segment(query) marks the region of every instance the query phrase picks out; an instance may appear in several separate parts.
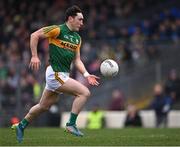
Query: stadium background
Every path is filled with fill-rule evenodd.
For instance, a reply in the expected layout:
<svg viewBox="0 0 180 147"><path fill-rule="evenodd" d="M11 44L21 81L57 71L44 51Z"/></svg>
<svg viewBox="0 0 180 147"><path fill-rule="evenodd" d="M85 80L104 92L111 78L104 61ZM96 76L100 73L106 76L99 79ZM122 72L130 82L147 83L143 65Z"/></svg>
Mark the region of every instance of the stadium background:
<svg viewBox="0 0 180 147"><path fill-rule="evenodd" d="M116 77L112 79L106 79L101 76L101 84L98 88L88 87L92 90L92 95L85 107L84 110L91 110L94 105L99 105L100 109L108 110L110 101L112 100L112 93L114 89L120 89L124 96L125 109L128 104L134 104L140 109L146 109L153 96L153 86L157 83L164 84L167 79L167 75L171 69L176 69L179 75L180 65L179 59L180 57L179 40L180 34L180 12L179 7L180 1L176 0L119 0L86 0L82 1L72 0L49 0L45 1L39 0L38 2L34 0L2 0L0 3L0 33L1 35L0 42L0 127L10 126L11 120L14 116L21 119L31 106L36 104L44 86L44 75L45 69L48 64L48 43L43 39L39 44L38 51L42 64L40 71L36 72L29 70L28 66L30 59L29 37L31 33L41 27L49 25L63 23L63 19L65 9L73 4L79 5L83 9L85 20L85 25L83 29L80 33L83 40L81 51L82 58L89 72L99 75L99 66L102 61L107 58L111 58L117 61L120 66L120 74ZM63 111L70 111L72 100L70 96L65 95L60 95L61 99L53 108L50 112L44 114L31 125L37 126L49 126L53 111L59 116ZM87 84L83 77L73 69L72 76L83 83ZM180 108L178 102L173 107L174 110Z"/></svg>

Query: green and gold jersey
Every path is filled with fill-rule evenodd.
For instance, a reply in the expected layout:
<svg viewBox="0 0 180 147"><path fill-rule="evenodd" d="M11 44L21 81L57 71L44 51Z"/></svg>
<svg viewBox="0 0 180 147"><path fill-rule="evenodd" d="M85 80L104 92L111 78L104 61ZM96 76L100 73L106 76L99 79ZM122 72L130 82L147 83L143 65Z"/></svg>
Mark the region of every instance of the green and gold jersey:
<svg viewBox="0 0 180 147"><path fill-rule="evenodd" d="M46 36L49 40L49 50L50 60L49 58L50 64L55 72L69 72L71 63L75 57L76 53L79 52L81 44L81 38L78 33L75 32L70 30L67 26L66 24L63 24L58 26L56 25L45 27L43 29Z"/></svg>

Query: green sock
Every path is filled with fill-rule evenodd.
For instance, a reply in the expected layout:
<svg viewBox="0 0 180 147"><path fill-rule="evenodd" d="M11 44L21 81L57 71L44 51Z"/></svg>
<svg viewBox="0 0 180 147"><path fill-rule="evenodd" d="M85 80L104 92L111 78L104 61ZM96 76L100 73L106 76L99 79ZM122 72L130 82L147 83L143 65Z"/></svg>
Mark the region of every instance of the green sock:
<svg viewBox="0 0 180 147"><path fill-rule="evenodd" d="M76 121L78 114L75 114L71 112L69 122L65 125L69 126L77 124L76 123Z"/></svg>
<svg viewBox="0 0 180 147"><path fill-rule="evenodd" d="M19 124L19 126L21 129L25 129L28 125L30 123L25 119L23 119Z"/></svg>

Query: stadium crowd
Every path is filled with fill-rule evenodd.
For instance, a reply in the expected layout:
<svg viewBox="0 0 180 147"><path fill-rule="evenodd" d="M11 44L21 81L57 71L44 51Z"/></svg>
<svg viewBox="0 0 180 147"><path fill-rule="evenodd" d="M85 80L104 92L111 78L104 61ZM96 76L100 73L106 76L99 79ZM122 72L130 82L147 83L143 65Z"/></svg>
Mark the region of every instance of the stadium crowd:
<svg viewBox="0 0 180 147"><path fill-rule="evenodd" d="M43 72L32 72L28 67L31 55L30 56L29 40L30 34L35 30L41 27L54 24L59 24L64 21L63 14L64 10L71 4L76 4L80 6L84 12L85 20L85 25L81 34L83 41L81 52L82 52L82 58L89 72L98 74L100 62L107 58L111 58L122 64L127 64L125 66L140 65L150 61L158 59L161 53L156 46L157 41L170 41L175 44L178 43L180 36L180 12L179 8L175 6L169 7L170 1L166 0L162 3L167 3L166 7L152 13L150 17L144 17L142 13L146 10L151 10L151 6L157 5L157 9L161 8L161 5L159 1L133 0L114 0L113 3L109 0L90 0L78 1L68 0L70 1L62 0L33 1L11 0L2 0L0 3L0 21L1 25L0 30L1 34L0 43L0 107L4 110L13 110L16 106L16 98L19 93L21 93L21 102L25 107L28 110L31 105L37 101L40 95L43 84L44 78ZM39 45L38 49L38 53L43 65L43 71L48 64L48 44L46 40L42 40ZM78 74L74 73L72 74L81 80ZM21 87L18 92L17 87Z"/></svg>

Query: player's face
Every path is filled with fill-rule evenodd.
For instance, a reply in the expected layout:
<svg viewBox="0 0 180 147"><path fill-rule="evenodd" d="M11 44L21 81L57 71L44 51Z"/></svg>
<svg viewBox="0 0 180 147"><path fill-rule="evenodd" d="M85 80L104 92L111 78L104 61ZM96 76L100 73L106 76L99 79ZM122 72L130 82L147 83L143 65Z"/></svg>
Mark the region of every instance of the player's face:
<svg viewBox="0 0 180 147"><path fill-rule="evenodd" d="M80 29L83 25L83 19L84 21L83 14L81 13L76 13L78 14L74 17L73 17L71 22L72 28L74 31L79 31Z"/></svg>

